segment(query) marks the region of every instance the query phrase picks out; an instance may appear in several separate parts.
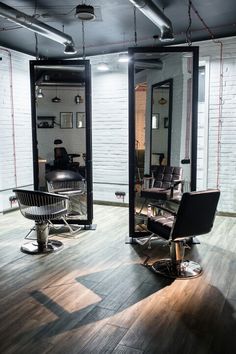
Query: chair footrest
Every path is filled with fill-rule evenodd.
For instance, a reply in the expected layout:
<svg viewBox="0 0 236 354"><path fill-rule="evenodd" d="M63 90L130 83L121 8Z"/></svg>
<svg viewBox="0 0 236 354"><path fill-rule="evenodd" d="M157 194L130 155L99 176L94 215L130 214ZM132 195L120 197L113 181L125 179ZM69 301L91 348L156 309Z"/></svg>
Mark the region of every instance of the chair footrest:
<svg viewBox="0 0 236 354"><path fill-rule="evenodd" d="M25 253L32 254L38 254L55 252L59 250L63 247L63 243L61 241L55 240L50 239L47 243L47 245L38 243L35 239L35 241L26 243L21 246L21 251Z"/></svg>
<svg viewBox="0 0 236 354"><path fill-rule="evenodd" d="M194 278L200 276L202 272L202 268L201 267L198 263L191 261L187 260L179 261L174 261L170 259L162 259L157 261L150 266L153 271L158 274L171 278L176 278L185 279Z"/></svg>

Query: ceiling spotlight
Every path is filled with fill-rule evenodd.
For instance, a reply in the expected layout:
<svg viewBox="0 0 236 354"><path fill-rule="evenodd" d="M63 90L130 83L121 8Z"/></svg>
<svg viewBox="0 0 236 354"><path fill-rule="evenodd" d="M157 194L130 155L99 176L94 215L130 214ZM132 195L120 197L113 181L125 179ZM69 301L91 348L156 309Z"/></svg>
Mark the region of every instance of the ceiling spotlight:
<svg viewBox="0 0 236 354"><path fill-rule="evenodd" d="M109 71L109 67L107 63L102 62L97 65L97 70L101 71L105 71L103 72L108 71Z"/></svg>
<svg viewBox="0 0 236 354"><path fill-rule="evenodd" d="M174 36L172 30L171 30L167 28L165 29L161 32L160 41L165 42L169 42L174 40Z"/></svg>
<svg viewBox="0 0 236 354"><path fill-rule="evenodd" d="M118 62L125 63L126 63L130 60L129 59L128 53L120 53L119 56Z"/></svg>
<svg viewBox="0 0 236 354"><path fill-rule="evenodd" d="M95 19L96 17L94 13L94 7L89 5L83 4L76 6L76 10L75 17L76 17L83 21L90 21Z"/></svg>
<svg viewBox="0 0 236 354"><path fill-rule="evenodd" d="M43 98L44 96L44 95L41 88L38 89L37 98Z"/></svg>
<svg viewBox="0 0 236 354"><path fill-rule="evenodd" d="M68 43L68 44L65 45L64 54L76 54L77 52L73 45Z"/></svg>
<svg viewBox="0 0 236 354"><path fill-rule="evenodd" d="M59 97L55 96L54 99L53 97L51 101L54 103L60 103L61 101L61 99Z"/></svg>

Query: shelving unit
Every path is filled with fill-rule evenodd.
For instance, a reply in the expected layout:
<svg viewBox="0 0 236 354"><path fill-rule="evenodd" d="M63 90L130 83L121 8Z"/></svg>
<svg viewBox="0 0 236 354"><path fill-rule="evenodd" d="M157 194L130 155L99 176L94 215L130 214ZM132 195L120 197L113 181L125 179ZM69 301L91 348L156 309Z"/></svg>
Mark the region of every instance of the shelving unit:
<svg viewBox="0 0 236 354"><path fill-rule="evenodd" d="M38 116L37 119L38 122L37 127L40 128L46 129L53 128L54 128L54 125L56 117L52 116Z"/></svg>

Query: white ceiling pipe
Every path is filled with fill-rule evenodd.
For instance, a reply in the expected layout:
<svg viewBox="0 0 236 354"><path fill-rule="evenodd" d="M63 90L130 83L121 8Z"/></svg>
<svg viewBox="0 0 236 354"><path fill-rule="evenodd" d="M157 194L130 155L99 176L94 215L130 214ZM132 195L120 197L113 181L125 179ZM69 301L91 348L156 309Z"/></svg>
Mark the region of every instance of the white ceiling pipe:
<svg viewBox="0 0 236 354"><path fill-rule="evenodd" d="M15 23L32 31L48 38L62 44L66 46L70 44L74 48L74 43L72 37L38 20L33 17L28 15L0 2L0 16L1 16Z"/></svg>
<svg viewBox="0 0 236 354"><path fill-rule="evenodd" d="M173 34L173 29L171 21L164 14L152 1L153 0L128 0L135 6L159 28L161 32L161 35L160 40L165 41L174 39Z"/></svg>

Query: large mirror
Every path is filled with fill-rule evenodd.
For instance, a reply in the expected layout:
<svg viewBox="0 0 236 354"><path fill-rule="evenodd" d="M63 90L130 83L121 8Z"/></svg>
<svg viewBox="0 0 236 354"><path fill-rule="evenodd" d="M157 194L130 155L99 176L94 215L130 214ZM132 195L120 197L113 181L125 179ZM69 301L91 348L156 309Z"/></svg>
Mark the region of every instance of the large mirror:
<svg viewBox="0 0 236 354"><path fill-rule="evenodd" d="M130 212L130 237L142 237L148 233L146 226L148 210L148 201L143 192L143 188L151 188L154 182L155 171L165 170L175 167L175 171L180 171L183 180L182 189L186 191L196 189L197 110L198 62L198 47L178 47L140 48L136 47L129 50L130 61L129 66L129 143L130 153L129 157L130 167L129 172L130 180L129 198Z"/></svg>
<svg viewBox="0 0 236 354"><path fill-rule="evenodd" d="M91 140L91 102L90 65L88 60L57 60L53 61L43 60L30 62L32 105L33 142L34 156L34 189L69 195L69 212L67 218L67 222L72 224L91 225L93 216L92 183Z"/></svg>

